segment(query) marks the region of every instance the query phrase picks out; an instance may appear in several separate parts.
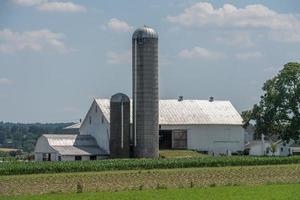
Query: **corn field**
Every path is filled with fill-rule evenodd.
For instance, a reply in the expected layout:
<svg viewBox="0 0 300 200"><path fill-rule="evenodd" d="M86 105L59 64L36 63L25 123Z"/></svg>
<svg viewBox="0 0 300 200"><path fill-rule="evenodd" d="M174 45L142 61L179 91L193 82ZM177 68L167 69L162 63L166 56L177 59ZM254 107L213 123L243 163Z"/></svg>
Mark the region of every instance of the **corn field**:
<svg viewBox="0 0 300 200"><path fill-rule="evenodd" d="M4 162L0 163L0 175L8 175L31 174L51 173L74 172L102 171L121 170L131 170L154 169L188 168L235 166L245 166L266 165L289 164L300 164L300 157L258 157L236 156L225 157L221 156L219 157L210 157L188 158L157 159L112 159L93 161L86 161L52 162L22 162L18 161L14 162Z"/></svg>

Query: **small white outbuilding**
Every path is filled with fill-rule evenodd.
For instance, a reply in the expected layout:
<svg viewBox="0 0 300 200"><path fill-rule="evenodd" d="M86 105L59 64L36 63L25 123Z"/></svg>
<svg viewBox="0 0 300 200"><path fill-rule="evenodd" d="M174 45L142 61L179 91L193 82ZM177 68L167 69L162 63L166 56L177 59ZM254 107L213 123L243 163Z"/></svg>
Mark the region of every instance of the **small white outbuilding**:
<svg viewBox="0 0 300 200"><path fill-rule="evenodd" d="M35 151L35 161L64 161L87 160L94 160L103 158L107 156L106 152L99 147L96 141L92 136L88 135L65 135L47 134L43 134L38 140L36 144Z"/></svg>

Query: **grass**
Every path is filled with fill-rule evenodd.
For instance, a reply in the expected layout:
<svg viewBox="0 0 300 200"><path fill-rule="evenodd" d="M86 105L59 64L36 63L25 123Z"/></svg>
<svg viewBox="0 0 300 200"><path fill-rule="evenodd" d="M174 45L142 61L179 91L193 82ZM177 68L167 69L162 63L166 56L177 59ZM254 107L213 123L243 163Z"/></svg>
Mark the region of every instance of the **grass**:
<svg viewBox="0 0 300 200"><path fill-rule="evenodd" d="M253 166L237 167L221 167L172 169L138 170L117 171L73 173L49 174L20 175L0 176L0 196L4 196L54 193L76 193L79 189L84 192L115 191L141 190L171 188L188 188L211 187L221 186L244 185L255 185L275 183L299 183L300 177L300 165L293 164L291 165Z"/></svg>
<svg viewBox="0 0 300 200"><path fill-rule="evenodd" d="M195 158L200 157L207 156L209 155L202 154L196 151L188 150L161 150L159 151L160 157L165 158Z"/></svg>
<svg viewBox="0 0 300 200"><path fill-rule="evenodd" d="M62 200L66 199L73 200L79 200L86 199L90 200L105 199L109 200L112 199L139 199L143 200L152 199L168 199L172 200L181 199L207 199L222 200L227 199L234 200L238 200L242 199L247 200L282 200L286 199L293 200L299 199L300 193L300 184L280 184L276 185L271 185L249 186L231 186L221 187L207 188L163 189L152 190L134 191L110 192L100 192L96 193L92 192L88 193L82 193L78 194L74 193L56 194L50 194L30 196L8 197L1 199L6 200L41 200L39 199L48 200Z"/></svg>
<svg viewBox="0 0 300 200"><path fill-rule="evenodd" d="M17 151L20 149L6 148L0 148L0 152L10 152Z"/></svg>

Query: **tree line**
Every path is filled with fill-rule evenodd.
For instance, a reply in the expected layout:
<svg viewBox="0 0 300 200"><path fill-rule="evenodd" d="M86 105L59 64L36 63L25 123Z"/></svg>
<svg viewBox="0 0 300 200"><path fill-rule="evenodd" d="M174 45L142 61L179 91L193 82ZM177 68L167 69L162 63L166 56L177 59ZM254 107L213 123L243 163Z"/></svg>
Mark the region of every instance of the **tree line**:
<svg viewBox="0 0 300 200"><path fill-rule="evenodd" d="M0 122L0 148L10 148L19 149L27 153L32 153L34 150L35 145L38 138L43 134L57 134L62 133L63 128L72 124L74 123L44 123L46 124L38 123L34 123L28 124L20 123Z"/></svg>

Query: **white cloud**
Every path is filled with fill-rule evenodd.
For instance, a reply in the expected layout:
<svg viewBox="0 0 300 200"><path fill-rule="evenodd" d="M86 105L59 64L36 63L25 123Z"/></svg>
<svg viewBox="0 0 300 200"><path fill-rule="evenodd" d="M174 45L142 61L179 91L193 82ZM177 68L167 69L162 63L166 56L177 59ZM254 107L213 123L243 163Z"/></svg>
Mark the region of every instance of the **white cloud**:
<svg viewBox="0 0 300 200"><path fill-rule="evenodd" d="M0 30L0 52L5 53L11 53L21 51L39 51L50 50L59 52L64 53L70 50L65 45L62 40L65 38L64 34L51 32L51 31L46 29L42 30L29 31L21 32L15 32L9 29Z"/></svg>
<svg viewBox="0 0 300 200"><path fill-rule="evenodd" d="M287 41L286 37L288 37L288 42L289 41L295 41L300 42L300 21L296 15L290 14L286 14L278 13L274 11L263 5L259 4L249 5L244 8L238 8L230 4L226 4L222 7L217 9L213 7L210 3L199 2L187 8L180 14L176 16L167 16L167 20L173 23L188 27L192 27L211 26L237 28L267 29L272 31L272 35L279 31L279 34L276 34L277 39L283 40Z"/></svg>
<svg viewBox="0 0 300 200"><path fill-rule="evenodd" d="M107 63L110 64L127 64L131 63L131 55L132 55L130 50L129 50L125 52L115 52L111 51L107 53Z"/></svg>
<svg viewBox="0 0 300 200"><path fill-rule="evenodd" d="M13 85L15 82L9 79L5 78L0 78L0 85Z"/></svg>
<svg viewBox="0 0 300 200"><path fill-rule="evenodd" d="M86 8L80 5L75 4L71 2L46 2L48 3L44 3L38 6L37 9L40 11L57 12L85 12L86 10Z"/></svg>
<svg viewBox="0 0 300 200"><path fill-rule="evenodd" d="M198 58L211 59L218 59L223 57L224 55L222 53L211 51L207 49L199 47L196 46L190 50L186 49L181 50L178 55L182 58L187 59L194 59Z"/></svg>
<svg viewBox="0 0 300 200"><path fill-rule="evenodd" d="M249 52L237 53L235 56L237 59L242 60L257 59L262 57L263 56L261 52L256 51L254 52Z"/></svg>
<svg viewBox="0 0 300 200"><path fill-rule="evenodd" d="M18 5L25 6L35 6L40 4L45 3L48 1L46 0L13 0L14 3Z"/></svg>
<svg viewBox="0 0 300 200"><path fill-rule="evenodd" d="M21 6L34 6L37 10L41 11L52 12L69 12L73 13L78 12L85 12L86 10L86 8L84 6L76 4L72 2L51 1L45 0L13 0L14 3Z"/></svg>
<svg viewBox="0 0 300 200"><path fill-rule="evenodd" d="M131 26L126 22L116 18L112 18L112 20L111 18L107 24L107 27L112 30L114 31L121 32L129 32L133 30L133 27Z"/></svg>
<svg viewBox="0 0 300 200"><path fill-rule="evenodd" d="M252 39L251 38L249 33L245 32L231 32L228 34L222 35L222 37L220 37L216 38L216 41L226 45L237 47L251 47L255 45Z"/></svg>

